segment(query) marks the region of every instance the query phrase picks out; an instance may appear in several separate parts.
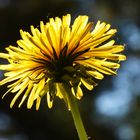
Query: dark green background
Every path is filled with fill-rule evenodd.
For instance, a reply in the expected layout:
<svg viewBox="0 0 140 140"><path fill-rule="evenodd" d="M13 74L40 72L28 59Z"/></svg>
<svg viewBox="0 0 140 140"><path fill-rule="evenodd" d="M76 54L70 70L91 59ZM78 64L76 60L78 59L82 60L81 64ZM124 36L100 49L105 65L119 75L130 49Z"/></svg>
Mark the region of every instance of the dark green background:
<svg viewBox="0 0 140 140"><path fill-rule="evenodd" d="M127 55L127 61L121 63L121 67L118 71L118 76L106 76L106 78L100 82L98 87L97 87L91 92L84 90L85 93L83 99L78 102L78 103L85 127L91 140L140 140L140 1L138 0L0 0L0 50L4 52L4 48L10 45L16 45L16 40L20 39L19 28L30 32L30 25L38 26L40 21L40 20L47 21L50 17L61 16L68 13L72 14L73 19L80 14L85 14L89 16L91 21L97 22L99 20L111 23L112 27L117 28L118 32L115 38L117 43L126 45L126 49L124 53ZM8 107L14 95L10 94L3 100L0 100L0 140L78 140L77 134L70 113L67 109L63 101L58 99L55 100L54 106L50 111L46 104L46 99L43 100L39 111L35 111L35 107L31 110L26 109L26 104L19 110L16 105L11 109ZM0 96L2 96L7 89L5 85L0 88ZM0 71L0 78L2 78L2 71ZM5 62L0 59L1 64Z"/></svg>

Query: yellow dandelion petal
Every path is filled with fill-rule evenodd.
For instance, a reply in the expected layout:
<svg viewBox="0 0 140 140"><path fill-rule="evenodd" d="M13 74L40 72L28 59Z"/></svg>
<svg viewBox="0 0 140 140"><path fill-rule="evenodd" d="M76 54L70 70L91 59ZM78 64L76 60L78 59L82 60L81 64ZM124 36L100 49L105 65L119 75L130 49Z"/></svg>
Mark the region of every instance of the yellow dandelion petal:
<svg viewBox="0 0 140 140"><path fill-rule="evenodd" d="M41 102L41 98L39 96L36 100L36 110L39 110L40 104Z"/></svg>
<svg viewBox="0 0 140 140"><path fill-rule="evenodd" d="M43 22L44 21L40 21L40 25L41 33L45 35L46 35L47 28L46 27Z"/></svg>
<svg viewBox="0 0 140 140"><path fill-rule="evenodd" d="M63 26L70 26L71 19L71 15L69 14L65 15L67 16L63 16L62 21Z"/></svg>
<svg viewBox="0 0 140 140"><path fill-rule="evenodd" d="M27 107L29 110L32 106L34 101L35 95L37 88L37 84L34 84L28 99L27 106Z"/></svg>
<svg viewBox="0 0 140 140"><path fill-rule="evenodd" d="M86 38L86 36L90 30L93 25L93 23L88 23L90 24L86 24L88 25L84 28L82 33L80 34L76 33L79 39L80 40L76 39L77 42L80 42L79 45L79 47L74 50L73 54L76 52L86 49L87 49L87 46L82 45L81 46L81 41L79 41L84 39L85 36Z"/></svg>
<svg viewBox="0 0 140 140"><path fill-rule="evenodd" d="M3 94L2 98L3 100L5 96L10 92L12 92L10 91L14 88L10 88Z"/></svg>
<svg viewBox="0 0 140 140"><path fill-rule="evenodd" d="M26 44L23 40L19 40L18 39L17 44L27 52L30 53L32 52L31 48L29 49L27 42Z"/></svg>
<svg viewBox="0 0 140 140"><path fill-rule="evenodd" d="M95 26L95 28L92 33L95 39L96 38L101 37L108 29L108 25L107 27L106 23L101 23L99 26L98 23L97 24L98 26Z"/></svg>
<svg viewBox="0 0 140 140"><path fill-rule="evenodd" d="M81 78L81 81L84 86L89 90L92 90L94 86L88 83L89 82L85 80L87 79Z"/></svg>
<svg viewBox="0 0 140 140"><path fill-rule="evenodd" d="M42 48L43 48L44 53L49 55L50 57L52 54L52 48L50 43L47 37L47 35L41 34L40 38L41 40L44 45Z"/></svg>
<svg viewBox="0 0 140 140"><path fill-rule="evenodd" d="M21 83L21 88L20 89L11 102L10 107L12 108L14 104L17 99L23 92L28 85L28 81L24 81L22 85ZM13 90L13 92L14 92L14 91Z"/></svg>
<svg viewBox="0 0 140 140"><path fill-rule="evenodd" d="M27 87L29 80L28 78L25 78L23 82L14 86L12 91L10 92L14 92L12 93L19 91L21 89L25 89Z"/></svg>
<svg viewBox="0 0 140 140"><path fill-rule="evenodd" d="M77 94L77 99L81 99L83 95L83 92L80 86L78 86L77 92L76 96Z"/></svg>
<svg viewBox="0 0 140 140"><path fill-rule="evenodd" d="M48 107L51 108L52 108L53 104L53 99L52 101L49 93L48 91L47 93L47 99Z"/></svg>
<svg viewBox="0 0 140 140"><path fill-rule="evenodd" d="M61 92L62 92L61 89L60 84L58 82L56 85L57 91L56 96L58 96L61 100L63 97L63 96Z"/></svg>
<svg viewBox="0 0 140 140"><path fill-rule="evenodd" d="M18 107L20 108L23 103L28 96L32 89L33 85L30 81L30 83L28 85L27 89L23 96L21 101Z"/></svg>
<svg viewBox="0 0 140 140"><path fill-rule="evenodd" d="M80 100L82 98L83 94L83 92L80 86L82 84L79 84L79 85L76 90L76 92L72 86L71 90L72 92L75 97Z"/></svg>
<svg viewBox="0 0 140 140"><path fill-rule="evenodd" d="M10 58L9 57L9 54L1 53L0 52L0 57L6 59Z"/></svg>
<svg viewBox="0 0 140 140"><path fill-rule="evenodd" d="M104 78L103 74L99 73L101 72L95 71L88 71L86 72L97 79L101 79L100 80Z"/></svg>
<svg viewBox="0 0 140 140"><path fill-rule="evenodd" d="M116 74L116 72L106 67L102 66L100 62L102 62L94 59L90 59L92 60L87 60L84 62L80 62L80 64L90 67L97 70L98 71L105 74L109 75ZM93 62L94 62L94 63L93 64Z"/></svg>
<svg viewBox="0 0 140 140"><path fill-rule="evenodd" d="M15 73L10 76L9 76L1 81L0 80L0 85L3 85L9 82L19 79L23 77L27 77L30 72L29 72L22 74L22 72L20 73L15 74L17 73ZM7 74L6 72L5 76ZM13 68L14 70L14 67Z"/></svg>
<svg viewBox="0 0 140 140"><path fill-rule="evenodd" d="M72 29L71 33L70 37L71 35L69 42L69 51L70 51L77 45L80 40L82 35L83 35L83 32L86 26L88 19L88 17L86 16L78 16L80 17L76 18L76 21L75 19L73 26L72 24Z"/></svg>
<svg viewBox="0 0 140 140"><path fill-rule="evenodd" d="M48 33L49 41L52 47L55 49L57 56L59 55L59 50L60 50L58 42L59 35L57 38L57 34L54 28L54 26L50 25L50 27L48 29Z"/></svg>
<svg viewBox="0 0 140 140"><path fill-rule="evenodd" d="M43 90L43 89L45 86L45 79L43 78L44 79L40 80L37 86L36 92L35 95L34 100L38 98L40 94Z"/></svg>
<svg viewBox="0 0 140 140"><path fill-rule="evenodd" d="M55 21L57 30L59 31L60 27L62 26L62 22L60 18L56 17L55 16Z"/></svg>

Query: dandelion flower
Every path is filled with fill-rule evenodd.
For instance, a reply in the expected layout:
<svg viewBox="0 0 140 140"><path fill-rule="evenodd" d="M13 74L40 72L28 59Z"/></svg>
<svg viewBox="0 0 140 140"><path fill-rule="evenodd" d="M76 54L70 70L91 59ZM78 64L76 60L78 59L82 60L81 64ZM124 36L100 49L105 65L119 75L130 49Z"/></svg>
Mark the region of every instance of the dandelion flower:
<svg viewBox="0 0 140 140"><path fill-rule="evenodd" d="M0 58L7 59L10 64L0 65L0 69L5 71L5 78L0 81L0 85L3 85L7 83L11 83L8 86L9 90L5 93L3 97L9 92L15 95L10 105L12 108L19 96L23 96L19 104L19 108L26 99L27 101L27 108L31 108L36 100L36 109L39 109L40 104L42 97L46 96L49 109L52 107L54 98L57 96L65 101L69 109L71 109L71 105L68 99L74 97L80 100L83 95L81 87L83 84L88 90L92 90L97 84L96 81L104 79L104 75L112 75L116 74L116 71L120 66L119 62L126 59L124 55L119 53L124 50L124 45L116 45L114 40L110 39L116 32L116 29L111 29L111 25L104 22L98 21L94 27L93 22L88 22L88 16L82 15L84 16L79 15L71 26L71 15L67 14L60 19L59 17L49 19L49 22L46 23L40 22L40 29L31 26L31 33L20 30L21 39L17 41L17 47L13 46L6 47L7 53L0 53ZM71 94L65 94L64 88Z"/></svg>

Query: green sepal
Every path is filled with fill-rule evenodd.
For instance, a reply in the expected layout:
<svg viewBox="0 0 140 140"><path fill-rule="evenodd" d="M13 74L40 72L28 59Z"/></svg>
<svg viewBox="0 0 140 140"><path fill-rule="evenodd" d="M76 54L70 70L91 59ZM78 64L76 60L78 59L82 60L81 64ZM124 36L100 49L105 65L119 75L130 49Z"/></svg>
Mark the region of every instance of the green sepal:
<svg viewBox="0 0 140 140"><path fill-rule="evenodd" d="M50 95L51 99L50 98L51 102L54 98L56 94L56 88L54 80L49 80L48 85L49 91L48 91Z"/></svg>
<svg viewBox="0 0 140 140"><path fill-rule="evenodd" d="M72 66L67 66L63 68L65 69L63 70L67 70L65 71L72 73L76 72L75 68Z"/></svg>
<svg viewBox="0 0 140 140"><path fill-rule="evenodd" d="M62 79L60 80L65 81L71 81L72 79L72 77L66 74L60 78Z"/></svg>

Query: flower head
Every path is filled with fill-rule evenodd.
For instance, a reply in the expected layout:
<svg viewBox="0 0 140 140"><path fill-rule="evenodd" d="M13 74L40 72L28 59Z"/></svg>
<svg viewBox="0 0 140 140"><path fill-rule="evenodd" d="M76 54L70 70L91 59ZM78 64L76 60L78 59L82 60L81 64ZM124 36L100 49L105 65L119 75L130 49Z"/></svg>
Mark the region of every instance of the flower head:
<svg viewBox="0 0 140 140"><path fill-rule="evenodd" d="M4 65L0 65L0 69L5 71L5 78L0 81L0 85L11 82L8 86L9 90L5 93L3 97L10 92L15 94L10 106L12 107L19 96L22 96L21 102L19 104L19 108L27 98L27 107L31 108L35 100L36 102L36 109L38 109L40 105L41 100L43 96L47 97L48 106L52 108L53 100L56 96L64 99L66 103L65 97L62 92L60 84L62 84L65 82L69 83L72 92L75 97L79 100L83 95L81 85L84 85L87 89L92 90L96 85L96 79L100 80L104 78L104 74L109 75L116 74L116 70L120 67L119 61L125 60L125 56L119 53L124 50L124 45L115 45L115 40L108 40L116 33L116 29L110 29L110 24L102 23L99 20L94 27L92 22L88 22L88 16L78 16L74 22L71 27L71 17L69 13L61 19L57 17L55 18L50 18L48 23L40 22L40 29L31 26L31 34L27 32L20 30L20 32L22 39L17 41L18 47L12 46L7 47L6 49L9 53L0 53L0 57L8 60L9 64Z"/></svg>

